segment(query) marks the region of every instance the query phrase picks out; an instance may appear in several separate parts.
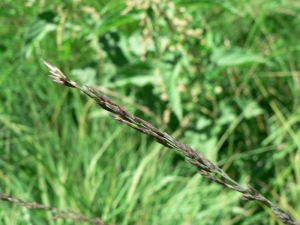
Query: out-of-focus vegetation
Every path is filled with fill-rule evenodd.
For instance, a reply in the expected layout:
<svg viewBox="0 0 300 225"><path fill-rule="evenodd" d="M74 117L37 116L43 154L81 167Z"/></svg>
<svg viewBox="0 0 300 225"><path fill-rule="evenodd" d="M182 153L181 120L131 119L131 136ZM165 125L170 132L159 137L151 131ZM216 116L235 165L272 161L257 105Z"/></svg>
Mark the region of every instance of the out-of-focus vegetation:
<svg viewBox="0 0 300 225"><path fill-rule="evenodd" d="M235 180L242 184L250 183L266 197L291 214L295 220L300 221L300 71L300 45L298 40L300 33L300 2L295 0L209 1L178 0L172 1L71 0L67 1L16 1L2 0L0 4L0 62L1 66L0 83L0 192L12 195L29 202L36 202L63 210L72 209L92 218L99 217L108 223L123 224L279 224L270 210L253 202L242 201L239 194L207 181L178 154L155 143L149 138L116 122L105 112L75 90L66 89L54 84L46 77L47 69L42 65L41 58L53 63L78 82L97 87L136 115L147 120L201 152L224 170ZM4 224L74 224L69 219L50 220L52 213L37 211L0 201L0 221Z"/></svg>

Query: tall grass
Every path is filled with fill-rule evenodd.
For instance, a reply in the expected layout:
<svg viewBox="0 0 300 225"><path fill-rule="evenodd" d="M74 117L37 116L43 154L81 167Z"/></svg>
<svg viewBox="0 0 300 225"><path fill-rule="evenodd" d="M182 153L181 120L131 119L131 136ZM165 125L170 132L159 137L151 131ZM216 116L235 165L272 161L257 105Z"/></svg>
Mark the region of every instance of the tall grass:
<svg viewBox="0 0 300 225"><path fill-rule="evenodd" d="M230 189L234 190L243 194L242 199L245 200L254 200L269 207L278 218L279 219L286 224L300 224L294 221L293 220L290 215L260 194L260 193L249 184L247 189L246 189L227 175L222 169L215 165L200 152L195 151L188 145L181 143L166 133L159 130L149 123L131 114L125 109L118 105L109 98L91 87L87 86L87 89L82 88L80 85L73 81L68 79L58 68L43 60L45 64L50 70L50 76L54 82L70 87L78 89L91 98L102 108L110 113L115 120L122 122L140 132L148 135L154 138L156 142L160 143L166 147L177 150L188 158L189 163L197 167L199 173L204 177L214 182ZM218 179L216 175L220 175L223 179Z"/></svg>
<svg viewBox="0 0 300 225"><path fill-rule="evenodd" d="M92 99L88 100L75 89L63 89L44 79L45 66L39 59L46 57L72 79L96 89L116 100L132 114L149 122L169 134L181 143L186 143L196 150L200 150L203 155L245 189L249 183L264 196L288 213L295 221L300 221L299 148L299 40L299 3L293 0L281 1L274 0L230 1L117 1L13 1L5 0L0 2L0 60L1 64L0 85L0 191L4 196L30 203L36 202L44 206L66 211L72 210L89 218L99 218L107 223L118 224L272 224L281 223L268 207L253 201L242 201L240 193L227 189L198 175L196 167L188 164L181 155L156 143L152 139L111 119L108 112L99 109ZM74 224L69 219L47 220L56 216L55 211L39 211L0 201L0 224Z"/></svg>

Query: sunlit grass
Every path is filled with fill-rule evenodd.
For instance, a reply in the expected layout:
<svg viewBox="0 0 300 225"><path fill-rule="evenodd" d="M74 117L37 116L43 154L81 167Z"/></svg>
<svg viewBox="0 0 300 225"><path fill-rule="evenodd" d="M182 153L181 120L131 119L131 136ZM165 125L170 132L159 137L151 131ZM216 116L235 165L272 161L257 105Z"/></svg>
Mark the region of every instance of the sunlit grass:
<svg viewBox="0 0 300 225"><path fill-rule="evenodd" d="M121 96L125 96L137 104L148 107L152 114L147 114L121 98L112 98L141 118L145 119L201 152L245 187L248 182L269 199L288 212L296 221L300 221L299 125L299 43L297 33L299 33L298 3L294 1L230 1L218 4L198 2L176 1L165 6L161 5L150 8L135 8L124 16L126 6L123 1L100 2L94 1L62 3L58 1L49 2L23 3L4 0L0 5L3 10L0 16L4 22L0 27L0 60L1 64L0 87L0 192L17 197L25 202L35 202L62 210L74 210L83 214L88 218L100 218L108 223L119 224L278 224L277 220L268 208L254 203L240 200L240 194L225 189L204 179L178 154L165 148L114 120L83 95L74 90L55 85L46 77L47 71L39 58L44 58L52 62L68 75L75 69L82 71L87 67L96 72L96 76L88 81L101 86L108 87L115 82L118 86L110 89ZM48 220L56 214L44 212L1 201L0 224L75 224L71 219ZM237 48L263 58L271 62L259 64L252 61L239 65L231 59L234 66L218 66L210 55L224 49L229 50ZM53 12L58 25L55 30L39 36L45 27L34 25L38 15L48 11ZM183 120L179 122L172 104L178 100L171 100L172 86L165 85L169 75L177 77L178 91L173 94L180 97ZM248 105L254 102L261 111L244 112ZM155 79L146 82L140 78L155 74ZM119 60L124 56L128 62L123 66ZM202 33L195 37L196 28L201 29ZM30 30L34 39L26 39Z"/></svg>

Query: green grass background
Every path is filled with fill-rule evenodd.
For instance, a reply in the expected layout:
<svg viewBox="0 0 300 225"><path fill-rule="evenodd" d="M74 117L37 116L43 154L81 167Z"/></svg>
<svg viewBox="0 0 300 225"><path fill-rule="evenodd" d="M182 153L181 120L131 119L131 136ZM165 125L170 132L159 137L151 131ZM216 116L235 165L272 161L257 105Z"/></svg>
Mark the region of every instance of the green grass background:
<svg viewBox="0 0 300 225"><path fill-rule="evenodd" d="M300 221L300 63L300 25L300 2L296 0L253 0L197 1L187 0L163 1L113 0L23 1L2 0L0 4L0 179L0 192L17 197L26 202L36 202L63 210L75 210L91 218L98 217L111 224L280 224L269 209L254 202L241 201L239 194L206 180L177 152L167 149L145 136L116 121L85 96L74 90L55 84L47 77L48 71L39 58L43 58L58 67L72 79L82 84L101 86L105 93L133 113L195 148L223 169L234 179L245 186L248 182L270 200L291 214L295 220ZM0 224L75 224L69 219L48 220L53 216L50 212L30 209L2 201L0 205Z"/></svg>

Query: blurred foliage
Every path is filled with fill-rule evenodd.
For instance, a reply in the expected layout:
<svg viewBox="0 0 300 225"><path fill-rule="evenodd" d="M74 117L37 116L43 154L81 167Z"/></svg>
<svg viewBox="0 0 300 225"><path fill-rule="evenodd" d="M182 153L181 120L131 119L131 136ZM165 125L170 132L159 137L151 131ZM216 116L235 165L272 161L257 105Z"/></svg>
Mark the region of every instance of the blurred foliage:
<svg viewBox="0 0 300 225"><path fill-rule="evenodd" d="M300 221L300 154L300 104L299 24L300 2L295 0L209 1L181 0L146 1L136 0L89 0L85 1L75 0L61 1L35 0L21 1L3 0L0 4L0 58L1 62L0 89L1 106L0 111L0 151L3 156L0 160L1 191L20 195L25 198L57 207L71 208L113 223L122 224L195 224L202 220L204 224L275 224L275 219L266 211L252 203L243 203L231 192L222 193L225 202L218 203L220 188L203 180L184 162L182 157L170 151L159 153L147 138L139 135L110 120L107 114L93 105L75 91L68 91L51 83L45 76L46 68L42 66L41 57L59 67L81 84L101 86L101 90L114 97L132 112L170 133L174 132L181 140L201 152L228 172L232 178L243 183L249 183ZM0 222L7 224L49 223L28 210L17 211L18 216L10 219L16 209L1 212ZM81 194L90 189L87 197L83 200ZM201 183L201 191L196 188Z"/></svg>

